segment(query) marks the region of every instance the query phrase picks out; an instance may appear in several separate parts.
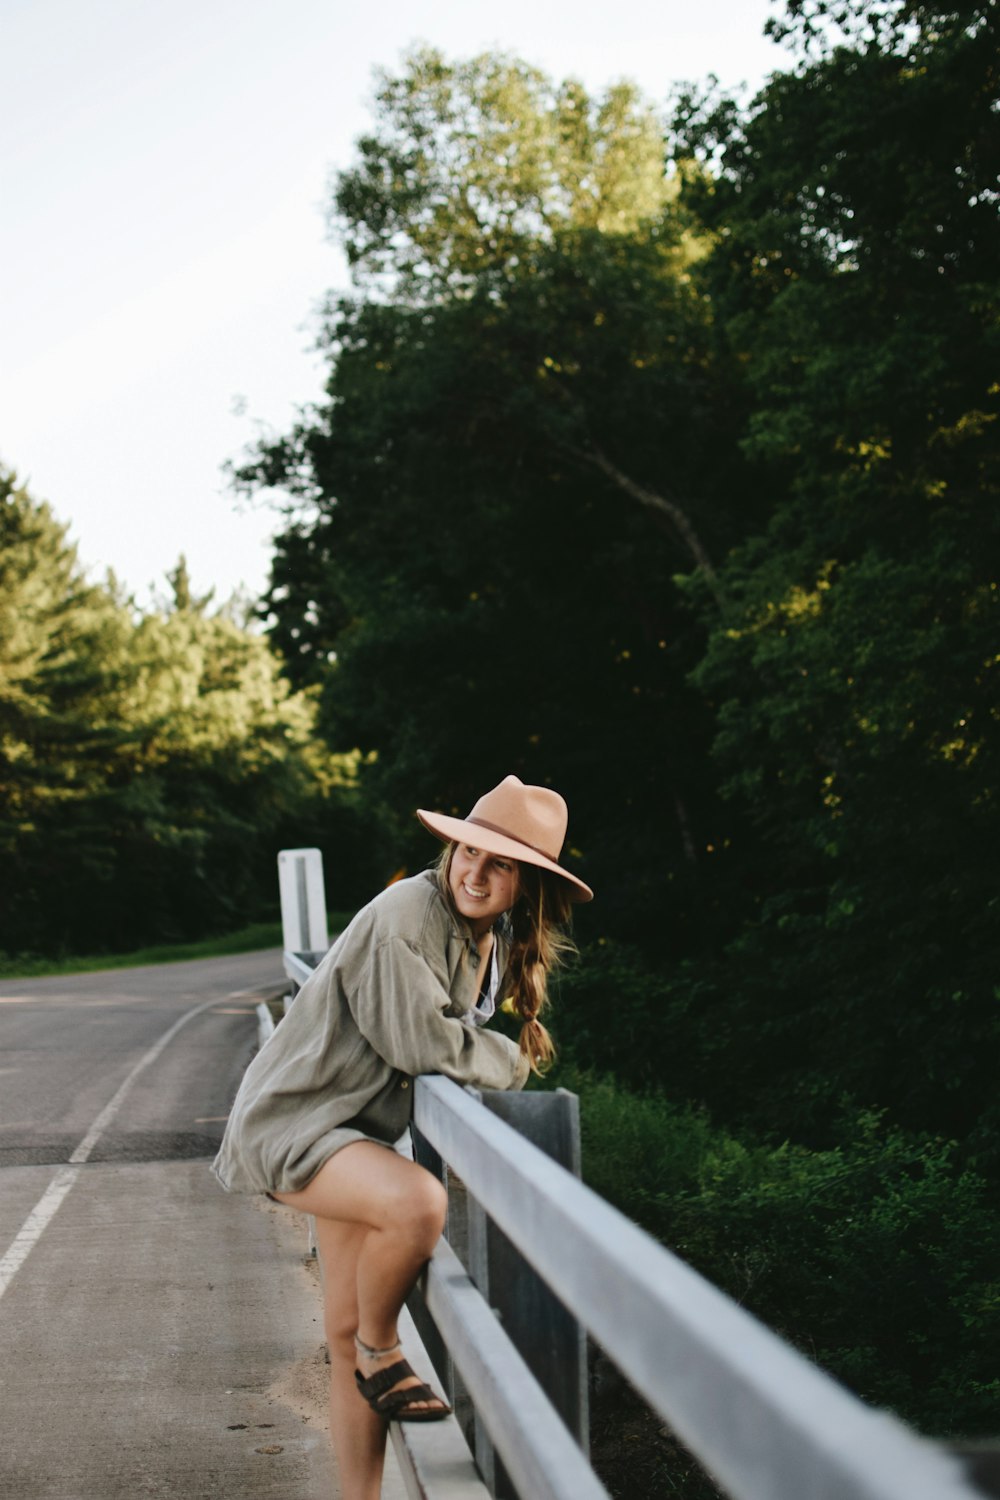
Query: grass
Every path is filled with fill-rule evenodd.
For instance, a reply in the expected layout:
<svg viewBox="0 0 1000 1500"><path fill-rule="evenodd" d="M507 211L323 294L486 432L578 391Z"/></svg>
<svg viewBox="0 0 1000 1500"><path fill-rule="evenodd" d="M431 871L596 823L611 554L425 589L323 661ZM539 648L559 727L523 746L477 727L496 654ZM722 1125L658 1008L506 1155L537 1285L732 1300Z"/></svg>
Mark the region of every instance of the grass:
<svg viewBox="0 0 1000 1500"><path fill-rule="evenodd" d="M282 947L282 927L280 922L260 922L226 934L189 943L157 945L115 954L40 956L27 954L11 955L0 954L0 978L46 977L147 965L159 965L213 957L233 955L257 950ZM342 931L353 913L330 912L329 927L332 934Z"/></svg>
<svg viewBox="0 0 1000 1500"><path fill-rule="evenodd" d="M282 946L281 923L254 923L235 932L190 943L157 945L116 954L72 955L49 957L30 955L0 955L0 977L10 978L64 975L144 965L158 965L239 953Z"/></svg>

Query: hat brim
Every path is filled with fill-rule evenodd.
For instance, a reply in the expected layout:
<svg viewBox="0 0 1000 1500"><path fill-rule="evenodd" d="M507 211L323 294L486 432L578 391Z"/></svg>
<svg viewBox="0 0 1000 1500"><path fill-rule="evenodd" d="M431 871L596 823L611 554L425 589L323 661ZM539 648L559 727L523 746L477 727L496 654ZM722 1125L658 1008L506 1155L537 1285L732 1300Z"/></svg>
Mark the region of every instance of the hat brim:
<svg viewBox="0 0 1000 1500"><path fill-rule="evenodd" d="M469 821L419 809L416 815L426 829L444 842L466 843L490 853L534 865L562 878L569 886L568 895L573 902L582 903L593 899L593 891L583 881L537 850L513 838Z"/></svg>

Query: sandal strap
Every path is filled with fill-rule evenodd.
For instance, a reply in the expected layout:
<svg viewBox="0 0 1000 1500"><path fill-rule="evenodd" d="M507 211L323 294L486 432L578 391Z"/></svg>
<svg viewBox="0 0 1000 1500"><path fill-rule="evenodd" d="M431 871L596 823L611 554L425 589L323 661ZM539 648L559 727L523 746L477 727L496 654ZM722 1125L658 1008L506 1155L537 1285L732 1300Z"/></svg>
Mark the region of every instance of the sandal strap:
<svg viewBox="0 0 1000 1500"><path fill-rule="evenodd" d="M387 1420L434 1420L451 1414L451 1407L427 1385L423 1383L408 1386L400 1390L394 1389L404 1379L415 1375L407 1360L403 1359L366 1378L356 1369L355 1379L359 1393L376 1413ZM422 1407L419 1403L434 1403Z"/></svg>
<svg viewBox="0 0 1000 1500"><path fill-rule="evenodd" d="M364 1398L371 1402L409 1376L413 1376L414 1372L407 1360L401 1359L393 1364L378 1370L365 1379L358 1370L355 1375L359 1391Z"/></svg>

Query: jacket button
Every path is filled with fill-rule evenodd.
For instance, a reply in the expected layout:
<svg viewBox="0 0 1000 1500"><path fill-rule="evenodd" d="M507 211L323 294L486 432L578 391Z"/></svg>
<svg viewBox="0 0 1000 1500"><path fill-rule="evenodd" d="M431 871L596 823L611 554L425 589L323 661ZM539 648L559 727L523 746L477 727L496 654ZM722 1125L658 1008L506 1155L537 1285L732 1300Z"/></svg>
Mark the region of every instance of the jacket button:
<svg viewBox="0 0 1000 1500"><path fill-rule="evenodd" d="M406 1079L401 1080L400 1088L404 1089L408 1088L410 1082Z"/></svg>

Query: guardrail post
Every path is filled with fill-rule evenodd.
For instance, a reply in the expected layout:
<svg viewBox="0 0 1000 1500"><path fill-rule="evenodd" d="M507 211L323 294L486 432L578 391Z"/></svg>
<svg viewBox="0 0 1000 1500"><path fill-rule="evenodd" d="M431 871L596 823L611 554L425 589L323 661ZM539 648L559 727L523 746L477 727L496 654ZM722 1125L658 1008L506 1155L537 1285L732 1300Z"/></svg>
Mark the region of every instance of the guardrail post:
<svg viewBox="0 0 1000 1500"><path fill-rule="evenodd" d="M326 911L322 853L316 848L281 850L278 855L279 888L283 931L283 945L286 952L299 953L324 953L329 945Z"/></svg>
<svg viewBox="0 0 1000 1500"><path fill-rule="evenodd" d="M484 1212L472 1192L458 1193L451 1185L448 1241L465 1262L470 1276L585 1454L589 1453L589 1436L586 1337L581 1326ZM471 1095L576 1177L580 1176L579 1110L577 1097L565 1090L525 1093L485 1092L469 1089ZM410 1304L416 1324L455 1406L487 1486L499 1500L516 1500L516 1495L481 1421L469 1408L442 1341L419 1297ZM418 1131L414 1130L416 1159L447 1184L447 1169Z"/></svg>
<svg viewBox="0 0 1000 1500"><path fill-rule="evenodd" d="M489 1302L510 1337L584 1453L589 1456L589 1414L586 1337L582 1327L469 1194L470 1273ZM549 1092L512 1093L486 1092L479 1096L484 1107L499 1117L579 1179L581 1172L579 1100L566 1089ZM501 1500L516 1500L516 1494L480 1423L476 1422L476 1462L493 1464L493 1493Z"/></svg>
<svg viewBox="0 0 1000 1500"><path fill-rule="evenodd" d="M465 1426L460 1409L462 1393L456 1391L456 1372L447 1347L419 1292L415 1290L407 1300L407 1306L419 1336L464 1430ZM447 1165L415 1126L410 1125L415 1161L437 1178L448 1191L449 1201L449 1220L445 1230L446 1237L451 1241L452 1196ZM468 1407L467 1399L463 1404Z"/></svg>

